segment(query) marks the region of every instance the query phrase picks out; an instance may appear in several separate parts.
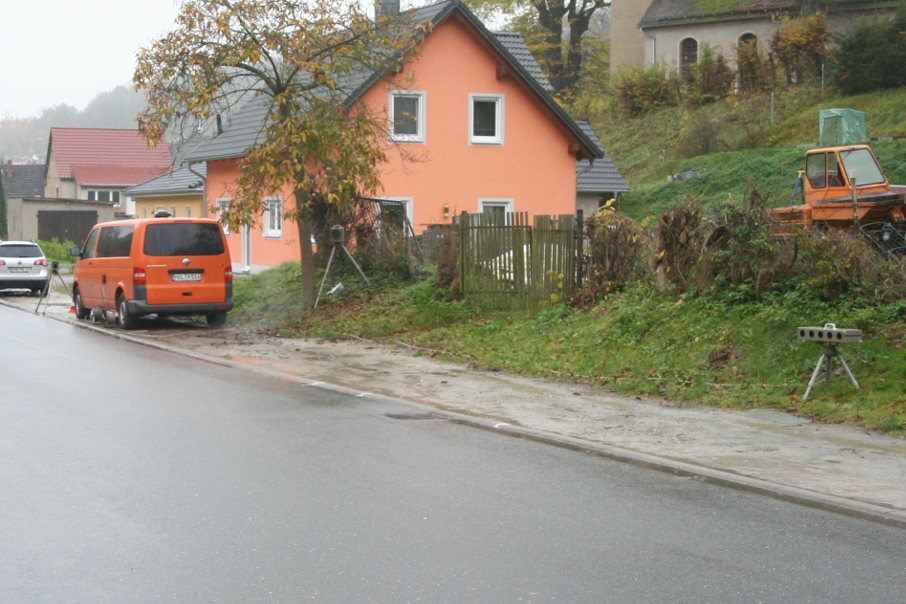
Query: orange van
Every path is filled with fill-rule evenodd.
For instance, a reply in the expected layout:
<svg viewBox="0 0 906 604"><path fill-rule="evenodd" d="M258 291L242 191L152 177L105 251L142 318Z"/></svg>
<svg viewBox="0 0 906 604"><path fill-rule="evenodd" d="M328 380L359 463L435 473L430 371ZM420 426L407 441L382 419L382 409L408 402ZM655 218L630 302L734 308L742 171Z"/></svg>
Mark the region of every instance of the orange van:
<svg viewBox="0 0 906 604"><path fill-rule="evenodd" d="M219 327L225 323L227 312L233 307L231 259L222 228L218 221L209 218L159 218L121 220L97 224L89 233L81 248L73 248L73 255L78 256L74 270L73 300L76 316L81 319L87 318L93 309L116 312L118 325L125 330L137 327L137 318L146 315L203 315L211 327Z"/></svg>

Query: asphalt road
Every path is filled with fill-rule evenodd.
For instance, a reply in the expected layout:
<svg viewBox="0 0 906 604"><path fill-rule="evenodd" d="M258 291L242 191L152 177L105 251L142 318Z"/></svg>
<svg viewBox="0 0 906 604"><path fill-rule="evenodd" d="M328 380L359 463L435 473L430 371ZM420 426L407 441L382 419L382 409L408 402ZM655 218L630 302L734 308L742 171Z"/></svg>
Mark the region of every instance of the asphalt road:
<svg viewBox="0 0 906 604"><path fill-rule="evenodd" d="M901 602L906 566L906 533L902 529L827 512L438 419L419 419L423 410L390 400L357 397L189 359L0 306L0 598L4 602L737 602Z"/></svg>

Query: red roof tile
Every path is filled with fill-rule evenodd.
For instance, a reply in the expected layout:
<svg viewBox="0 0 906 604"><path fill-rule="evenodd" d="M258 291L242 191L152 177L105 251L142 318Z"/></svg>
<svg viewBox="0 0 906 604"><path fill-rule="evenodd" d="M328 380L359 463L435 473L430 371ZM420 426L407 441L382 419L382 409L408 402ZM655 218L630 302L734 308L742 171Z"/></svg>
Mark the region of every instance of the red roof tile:
<svg viewBox="0 0 906 604"><path fill-rule="evenodd" d="M150 167L96 166L72 165L72 176L81 186L131 186L156 177L166 172L168 168Z"/></svg>
<svg viewBox="0 0 906 604"><path fill-rule="evenodd" d="M58 175L62 178L74 178L82 185L130 186L161 174L170 168L172 161L168 145L163 143L150 148L137 130L52 128L50 136L50 149L53 153Z"/></svg>

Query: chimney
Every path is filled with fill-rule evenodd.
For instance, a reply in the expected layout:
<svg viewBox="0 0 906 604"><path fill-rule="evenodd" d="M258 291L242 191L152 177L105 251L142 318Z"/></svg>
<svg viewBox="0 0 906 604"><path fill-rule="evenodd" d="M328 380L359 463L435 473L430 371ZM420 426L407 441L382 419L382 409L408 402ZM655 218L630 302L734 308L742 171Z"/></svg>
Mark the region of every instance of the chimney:
<svg viewBox="0 0 906 604"><path fill-rule="evenodd" d="M12 178L14 170L12 160L8 160L7 162L6 169L6 177L8 178Z"/></svg>
<svg viewBox="0 0 906 604"><path fill-rule="evenodd" d="M398 16L400 12L400 0L377 0L375 7L375 14L376 20L382 17L391 17Z"/></svg>

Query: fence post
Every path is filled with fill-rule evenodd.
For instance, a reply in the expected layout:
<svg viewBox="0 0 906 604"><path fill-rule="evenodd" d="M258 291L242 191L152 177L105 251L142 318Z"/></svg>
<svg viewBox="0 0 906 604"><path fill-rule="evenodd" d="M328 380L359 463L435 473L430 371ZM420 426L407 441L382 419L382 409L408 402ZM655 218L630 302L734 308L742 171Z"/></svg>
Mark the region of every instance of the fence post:
<svg viewBox="0 0 906 604"><path fill-rule="evenodd" d="M584 212L581 208L576 211L576 223L574 232L575 238L575 256L576 260L575 267L575 278L574 282L577 289L581 287L584 273L584 256L583 252L584 244Z"/></svg>

